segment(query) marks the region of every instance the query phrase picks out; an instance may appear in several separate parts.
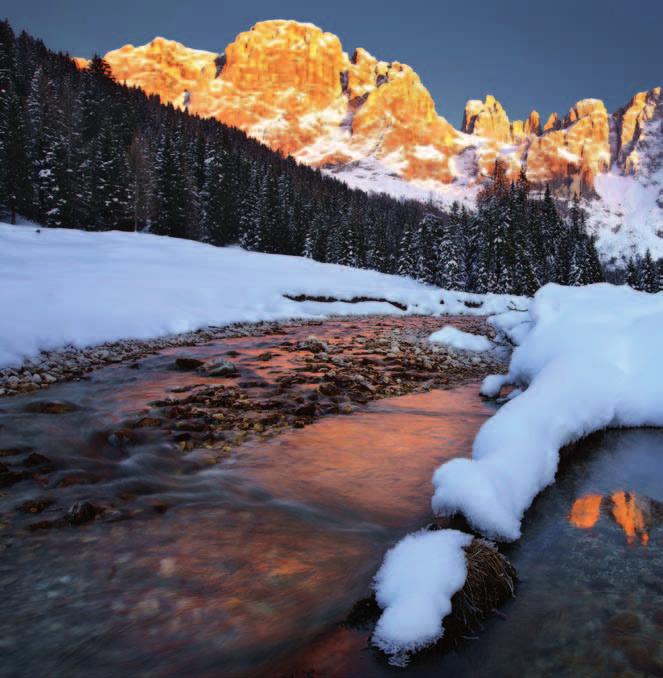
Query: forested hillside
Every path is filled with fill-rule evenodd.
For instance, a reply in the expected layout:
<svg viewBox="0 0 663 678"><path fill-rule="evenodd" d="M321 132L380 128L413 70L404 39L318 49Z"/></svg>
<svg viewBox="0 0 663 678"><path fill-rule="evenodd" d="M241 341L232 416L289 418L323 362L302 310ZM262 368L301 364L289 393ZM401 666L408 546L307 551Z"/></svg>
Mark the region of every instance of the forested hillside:
<svg viewBox="0 0 663 678"><path fill-rule="evenodd" d="M83 71L66 55L53 53L41 42L24 33L16 38L8 22L0 23L0 205L13 222L17 213L47 226L103 230L140 230L223 245L237 243L250 250L306 256L317 260L404 274L436 285L482 292L532 293L547 281L581 285L602 279L603 274L592 239L586 233L583 213L577 203L563 219L549 193L543 200L531 199L526 178L510 184L499 162L473 210L456 207L447 215L434 206L349 189L346 185L270 150L238 131L213 120L198 118L114 81L105 60L97 58Z"/></svg>

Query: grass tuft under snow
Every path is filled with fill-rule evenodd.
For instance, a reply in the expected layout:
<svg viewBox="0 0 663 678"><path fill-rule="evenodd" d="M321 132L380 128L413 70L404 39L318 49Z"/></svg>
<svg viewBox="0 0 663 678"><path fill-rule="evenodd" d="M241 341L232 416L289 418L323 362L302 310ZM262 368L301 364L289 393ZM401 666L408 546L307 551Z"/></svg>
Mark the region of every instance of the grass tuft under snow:
<svg viewBox="0 0 663 678"><path fill-rule="evenodd" d="M391 656L391 662L398 665L406 664L409 654L429 645L442 637L444 632L442 621L451 611L451 598L464 584L467 574L467 568L464 548L473 540L471 536L455 530L428 531L423 530L407 536L387 553L374 581L377 602L384 609L373 635L372 642L383 651Z"/></svg>

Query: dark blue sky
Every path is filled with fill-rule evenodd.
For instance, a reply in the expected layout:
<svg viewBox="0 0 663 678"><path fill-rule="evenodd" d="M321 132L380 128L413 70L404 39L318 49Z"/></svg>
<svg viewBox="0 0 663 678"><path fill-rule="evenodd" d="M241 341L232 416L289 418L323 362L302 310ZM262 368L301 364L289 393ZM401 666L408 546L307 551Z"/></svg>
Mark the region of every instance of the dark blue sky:
<svg viewBox="0 0 663 678"><path fill-rule="evenodd" d="M361 45L380 59L401 61L414 67L435 99L438 112L458 126L466 100L492 93L502 102L511 118L524 117L534 107L545 117L553 110L563 113L579 98L601 97L611 111L621 106L637 91L663 84L663 0L573 0L545 0L536 4L525 1L407 0L389 4L386 0L235 0L231 3L218 0L114 0L98 3L94 0L3 0L0 10L17 29L25 29L44 40L49 47L81 56L102 53L127 43L142 44L159 35L180 41L191 47L219 52L239 33L261 19L286 18L309 21L339 36L347 52Z"/></svg>

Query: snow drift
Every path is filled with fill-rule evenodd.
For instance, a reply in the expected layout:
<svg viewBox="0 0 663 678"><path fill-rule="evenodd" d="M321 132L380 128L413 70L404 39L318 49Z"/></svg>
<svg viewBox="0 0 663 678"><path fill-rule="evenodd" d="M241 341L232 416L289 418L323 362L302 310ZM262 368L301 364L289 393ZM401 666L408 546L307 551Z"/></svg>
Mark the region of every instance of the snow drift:
<svg viewBox="0 0 663 678"><path fill-rule="evenodd" d="M456 349L474 352L484 352L490 350L493 346L492 342L486 337L482 335L478 335L462 331L452 326L448 325L440 330L430 335L429 342L446 345Z"/></svg>
<svg viewBox="0 0 663 678"><path fill-rule="evenodd" d="M481 390L492 397L507 383L523 389L482 426L475 440L471 459L454 459L442 465L433 475L434 494L431 506L437 515L463 514L478 533L507 542L520 538L522 517L538 493L554 481L561 448L597 430L609 427L663 426L663 364L658 356L663 342L663 293L652 295L605 283L572 289L551 284L538 291L525 319L511 311L491 323L522 341L513 353L508 375L487 377ZM441 638L429 622L432 604L421 601L409 570L401 568L399 582L393 572L389 584L389 595L381 594L384 575L377 575L378 601L385 609L374 636L374 643L396 657ZM408 536L388 554L383 567L393 571L394 552L406 563L417 557L419 545ZM440 563L454 561L450 550L457 549L456 558L462 558L462 546L451 540L430 545ZM448 579L446 590L434 574L436 592L459 590L459 569L451 566L444 574ZM398 625L391 619L397 609L412 617L407 626L403 618ZM436 600L436 609L446 610L450 601L441 601L441 594ZM400 632L402 627L421 632L415 637ZM429 576L418 569L415 577Z"/></svg>
<svg viewBox="0 0 663 678"><path fill-rule="evenodd" d="M455 459L443 465L434 475L433 510L439 514L463 513L473 526L485 535L507 540L519 539L522 516L536 495L554 480L562 447L594 431L613 426L663 426L663 369L657 355L663 342L663 294L651 295L622 287L601 284L572 289L549 284L537 293L530 311L533 327L513 353L508 376L501 381L528 388L514 398L484 424L474 442L472 459ZM496 382L488 380L484 392L495 391Z"/></svg>
<svg viewBox="0 0 663 678"><path fill-rule="evenodd" d="M296 318L317 318L333 315L401 313L392 304L380 301L355 303L307 301L298 303L283 296L333 297L342 301L362 297L385 299L405 306L407 313L436 314L494 314L521 300L503 295L475 295L441 290L407 278L317 262L304 258L248 252L237 248L219 248L185 240L135 233L83 231L0 225L0 326L0 366L18 364L42 350L54 350L69 344L79 347L128 338L143 339L194 330L210 325Z"/></svg>
<svg viewBox="0 0 663 678"><path fill-rule="evenodd" d="M467 574L467 569L464 549L471 543L472 536L453 530L429 531L423 530L406 537L387 553L383 563L375 578L376 601L385 610L374 631L373 643L386 653L398 658L395 663L405 663L408 654L421 648L440 638L443 634L442 619L452 611L451 598L464 584Z"/></svg>

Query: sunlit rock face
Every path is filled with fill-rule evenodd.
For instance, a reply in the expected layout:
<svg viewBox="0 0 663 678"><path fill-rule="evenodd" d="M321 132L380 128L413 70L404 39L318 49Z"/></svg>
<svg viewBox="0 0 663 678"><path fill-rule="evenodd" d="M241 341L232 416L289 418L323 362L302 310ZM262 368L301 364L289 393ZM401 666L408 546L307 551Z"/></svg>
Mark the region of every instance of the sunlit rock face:
<svg viewBox="0 0 663 678"><path fill-rule="evenodd" d="M453 181L448 159L463 148L459 133L443 118L437 115L433 100L415 72L408 65L379 61L363 49L357 49L351 57L344 51L338 38L310 24L278 20L258 23L250 30L241 34L220 54L189 49L179 43L159 38L142 47L127 45L105 55L116 79L159 96L162 101L204 117L214 117L225 123L239 128L271 147L313 166L344 163L371 156L397 167L402 177L409 179L435 179L441 182Z"/></svg>
<svg viewBox="0 0 663 678"><path fill-rule="evenodd" d="M544 183L564 182L573 190L592 190L594 178L599 173L609 171L611 165L610 130L609 116L603 102L595 99L586 99L575 104L561 122L541 136L531 139L527 149L527 166L528 176L533 182Z"/></svg>
<svg viewBox="0 0 663 678"><path fill-rule="evenodd" d="M571 197L576 190L591 198L600 194L616 174L641 183L649 206L646 215L655 230L660 220L658 198L648 178L661 170L663 106L661 88L636 94L627 106L611 115L599 99L578 101L563 118L554 112L543 120L535 110L524 120L512 120L495 96L467 101L461 129L457 130L437 113L435 103L415 71L404 63L380 61L361 47L348 54L337 37L311 24L278 20L261 22L240 35L220 54L191 49L160 37L141 47L127 45L105 55L116 79L159 96L162 101L204 117L212 117L240 129L269 146L312 166L334 168L351 184L358 174L379 170L374 186L379 189L379 176L401 181L401 194L410 195L412 186L464 198L492 172L497 157L502 160L513 178L523 170L534 187L549 184L560 197ZM602 196L614 230L633 201L630 192L612 206ZM640 205L633 218L643 218ZM76 60L80 68L85 66L85 60Z"/></svg>
<svg viewBox="0 0 663 678"><path fill-rule="evenodd" d="M618 148L617 159L619 164L626 174L637 174L641 167L643 156L648 159L650 147L660 142L661 123L663 119L663 91L660 86L649 91L637 93L626 106L615 114L618 132ZM659 155L659 162L663 160Z"/></svg>
<svg viewBox="0 0 663 678"><path fill-rule="evenodd" d="M465 107L463 123L463 132L492 139L499 142L509 143L513 141L510 122L508 117L500 102L495 99L493 95L487 95L484 102L476 100L469 100Z"/></svg>

